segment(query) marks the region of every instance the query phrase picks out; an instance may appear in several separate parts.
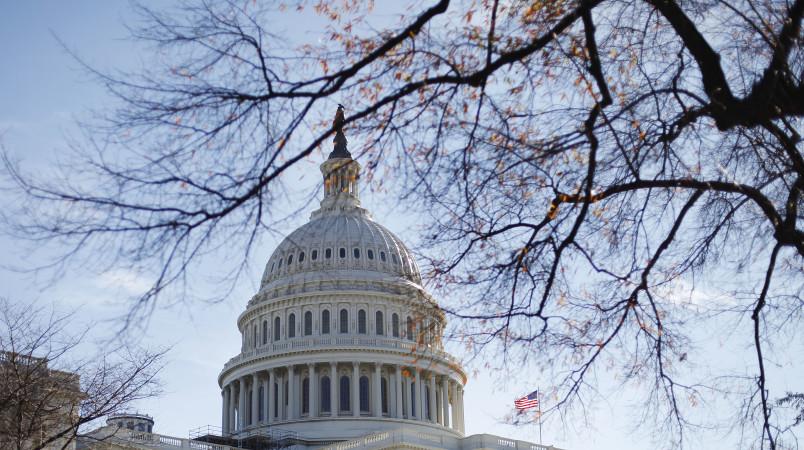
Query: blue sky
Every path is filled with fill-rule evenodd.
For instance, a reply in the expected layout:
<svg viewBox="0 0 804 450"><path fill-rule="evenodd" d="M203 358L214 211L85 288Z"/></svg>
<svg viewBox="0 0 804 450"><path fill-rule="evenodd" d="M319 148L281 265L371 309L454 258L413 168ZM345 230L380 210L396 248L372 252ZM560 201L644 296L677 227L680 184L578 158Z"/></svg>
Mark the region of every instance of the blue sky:
<svg viewBox="0 0 804 450"><path fill-rule="evenodd" d="M124 21L131 18L130 6L125 1L33 1L6 2L0 15L0 52L3 56L3 68L0 72L0 138L4 147L29 169L53 165L66 150L68 139L78 134L74 121L88 118L91 110L105 107L110 101L101 87L84 73L55 37L90 63L101 68L137 68L146 50L126 40ZM242 283L227 302L211 304L177 302L157 310L139 334L144 345L174 345L163 378L166 392L164 397L138 405L139 410L156 417L156 432L185 437L189 429L209 424L220 424L220 394L216 378L225 361L236 354L241 346L235 320L253 293L263 265L278 242L275 237L267 237L252 256L252 281ZM111 319L125 311L127 297L146 286L145 281L126 271L99 273L73 266L52 284L49 278L7 270L7 266L30 267L55 250L47 247L31 249L29 244L0 236L0 254L4 255L0 272L0 294L18 302L51 304L64 311L80 308L79 321L94 322L93 339L107 340L116 327ZM587 408L587 420L581 420L583 415L568 417L566 421L555 420L544 427L544 441L563 448L631 449L652 448L649 429L635 425L639 401L623 393L607 394L607 374L600 374L602 392ZM490 373L480 361L466 368L473 374L467 387L466 418L468 434L485 432L537 442L537 427L513 427L499 423L511 411L514 398L550 381L541 379L533 368L513 374ZM416 244L415 231L409 223L393 218L402 216L398 202L388 201L392 193L364 192L363 201L377 219L411 244ZM317 166L311 163L298 169L313 174L295 187L299 196L307 193L318 176ZM0 190L0 205L18 201L6 191ZM307 216L311 207L295 221L299 225ZM315 33L312 29L296 31Z"/></svg>

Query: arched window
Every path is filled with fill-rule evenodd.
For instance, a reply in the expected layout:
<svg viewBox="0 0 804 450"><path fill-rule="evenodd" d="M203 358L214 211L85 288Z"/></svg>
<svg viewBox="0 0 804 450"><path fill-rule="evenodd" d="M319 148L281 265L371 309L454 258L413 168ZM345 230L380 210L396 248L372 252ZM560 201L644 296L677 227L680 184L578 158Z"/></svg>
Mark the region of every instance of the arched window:
<svg viewBox="0 0 804 450"><path fill-rule="evenodd" d="M277 269L281 269L282 265L282 259L279 259L277 265Z"/></svg>
<svg viewBox="0 0 804 450"><path fill-rule="evenodd" d="M360 407L360 411L368 413L369 411L369 380L367 376L361 376L359 380L359 391Z"/></svg>
<svg viewBox="0 0 804 450"><path fill-rule="evenodd" d="M304 378L302 382L302 414L309 414L309 390L310 392L309 378Z"/></svg>
<svg viewBox="0 0 804 450"><path fill-rule="evenodd" d="M304 260L305 258L305 252L301 251L299 255L299 259L298 261L300 265Z"/></svg>
<svg viewBox="0 0 804 450"><path fill-rule="evenodd" d="M325 251L325 258L327 259L331 259L332 255L332 249L328 248Z"/></svg>
<svg viewBox="0 0 804 450"><path fill-rule="evenodd" d="M382 262L386 262L386 255L384 251L380 251L380 258ZM281 265L281 260L280 263Z"/></svg>
<svg viewBox="0 0 804 450"><path fill-rule="evenodd" d="M411 405L412 417L416 417L417 416L416 411L417 413L416 406L416 394L415 396L416 388L416 384L415 382L411 382L409 396L411 400Z"/></svg>
<svg viewBox="0 0 804 450"><path fill-rule="evenodd" d="M253 341L253 347L256 347L258 342L259 342L258 337L258 328L256 324L253 327L253 338L252 343Z"/></svg>
<svg viewBox="0 0 804 450"><path fill-rule="evenodd" d="M342 333L348 333L348 311L345 309L341 309L340 313L339 326L339 332Z"/></svg>
<svg viewBox="0 0 804 450"><path fill-rule="evenodd" d="M413 320L410 316L408 316L406 321L407 323L406 336L408 340L412 341L414 340L415 330Z"/></svg>
<svg viewBox="0 0 804 450"><path fill-rule="evenodd" d="M355 259L359 259L360 257L360 249L358 248L354 248L353 251L353 255Z"/></svg>
<svg viewBox="0 0 804 450"><path fill-rule="evenodd" d="M388 383L386 378L381 378L381 403L382 413L387 414L389 413L388 404Z"/></svg>
<svg viewBox="0 0 804 450"><path fill-rule="evenodd" d="M346 256L346 249L344 248L340 248L339 251L339 257L341 258L345 258Z"/></svg>
<svg viewBox="0 0 804 450"><path fill-rule="evenodd" d="M324 334L329 334L330 332L330 314L329 310L324 310L322 311L321 322L321 333Z"/></svg>
<svg viewBox="0 0 804 450"><path fill-rule="evenodd" d="M289 393L289 380L286 379L284 383L284 391L285 393ZM289 400L289 395L285 395L284 397L285 403L285 409L287 412L287 405L289 404L290 398Z"/></svg>
<svg viewBox="0 0 804 450"><path fill-rule="evenodd" d="M367 255L369 260L373 260L374 258L374 253L372 249L368 249L367 251Z"/></svg>
<svg viewBox="0 0 804 450"><path fill-rule="evenodd" d="M320 387L321 397L320 402L321 408L321 412L331 412L330 393L330 378L326 376L322 376L320 380Z"/></svg>
<svg viewBox="0 0 804 450"><path fill-rule="evenodd" d="M295 337L295 314L291 313L288 317L287 332L288 338L292 338Z"/></svg>
<svg viewBox="0 0 804 450"><path fill-rule="evenodd" d="M317 249L313 249L311 253L311 260L313 261L317 260L318 256L318 251Z"/></svg>
<svg viewBox="0 0 804 450"><path fill-rule="evenodd" d="M358 333L362 334L366 334L367 332L366 322L367 320L366 315L366 311L362 309L358 311Z"/></svg>
<svg viewBox="0 0 804 450"><path fill-rule="evenodd" d="M258 421L263 421L264 419L264 388L261 384L258 390L259 399L258 400Z"/></svg>
<svg viewBox="0 0 804 450"><path fill-rule="evenodd" d="M393 337L399 337L399 318L398 314L394 313L393 315L392 313L392 333Z"/></svg>
<svg viewBox="0 0 804 450"><path fill-rule="evenodd" d="M393 263L396 265L397 263L398 265L398 259L396 255L397 254L392 254Z"/></svg>
<svg viewBox="0 0 804 450"><path fill-rule="evenodd" d="M268 336L268 321L264 319L262 327L262 343L263 345L267 344Z"/></svg>
<svg viewBox="0 0 804 450"><path fill-rule="evenodd" d="M280 318L276 317L274 321L274 341L279 341L281 336L280 331Z"/></svg>
<svg viewBox="0 0 804 450"><path fill-rule="evenodd" d="M379 335L383 335L384 333L383 313L380 311L376 311L375 316L375 320L376 334Z"/></svg>
<svg viewBox="0 0 804 450"><path fill-rule="evenodd" d="M287 265L290 266L292 264L293 260L293 254L289 255L288 258Z"/></svg>
<svg viewBox="0 0 804 450"><path fill-rule="evenodd" d="M350 391L350 381L348 376L341 376L340 381L340 403L339 410L344 412L348 412L351 410L350 405L350 400L351 396Z"/></svg>
<svg viewBox="0 0 804 450"><path fill-rule="evenodd" d="M305 336L307 336L312 335L313 331L313 323L312 312L308 311L304 313L304 332Z"/></svg>

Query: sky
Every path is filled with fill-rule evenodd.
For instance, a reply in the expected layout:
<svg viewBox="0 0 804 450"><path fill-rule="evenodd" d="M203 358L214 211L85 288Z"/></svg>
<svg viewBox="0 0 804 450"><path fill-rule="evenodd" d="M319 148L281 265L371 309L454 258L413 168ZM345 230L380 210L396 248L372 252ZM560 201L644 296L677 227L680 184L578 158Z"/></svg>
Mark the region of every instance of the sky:
<svg viewBox="0 0 804 450"><path fill-rule="evenodd" d="M92 110L104 107L110 100L103 88L90 78L65 50L65 46L98 67L121 69L137 67L147 51L128 40L124 22L132 17L128 2L107 0L86 1L32 0L5 2L0 15L0 54L4 55L0 72L0 143L29 170L56 164L71 138L77 135L76 121L88 118ZM220 423L220 392L216 379L224 363L238 352L241 344L235 321L257 288L256 282L279 237L267 237L253 253L251 278L238 286L228 302L191 304L179 302L157 309L139 335L128 339L138 339L142 345L171 346L168 364L161 376L166 391L161 397L135 405L139 411L154 416L156 432L185 438L191 429ZM10 270L8 266L29 267L56 249L45 246L31 249L30 244L0 235L0 294L15 302L51 305L61 311L77 310L75 329L92 322L92 343L101 343L113 336L118 324L111 319L125 312L126 300L148 285L146 281L122 270L98 273L82 268L70 268L56 279ZM588 406L586 419L556 420L543 426L543 442L565 449L593 448L603 450L652 448L651 431L636 424L638 399L621 394L607 395L605 382L598 400ZM538 442L540 430L536 427L503 425L502 419L513 411L513 399L549 382L521 371L512 376L487 370L482 362L472 362L467 368L472 375L466 389L466 434L487 433ZM408 216L398 202L388 201L389 193L364 192L362 201L376 219L414 246L417 232L411 223L398 218ZM299 196L309 193L319 172L314 163L298 168L314 175L295 187ZM314 206L310 205L294 224L287 224L286 234L304 221ZM301 25L296 32L316 33L312 20ZM0 190L0 204L16 201L8 191ZM458 357L463 357L459 348L452 348Z"/></svg>

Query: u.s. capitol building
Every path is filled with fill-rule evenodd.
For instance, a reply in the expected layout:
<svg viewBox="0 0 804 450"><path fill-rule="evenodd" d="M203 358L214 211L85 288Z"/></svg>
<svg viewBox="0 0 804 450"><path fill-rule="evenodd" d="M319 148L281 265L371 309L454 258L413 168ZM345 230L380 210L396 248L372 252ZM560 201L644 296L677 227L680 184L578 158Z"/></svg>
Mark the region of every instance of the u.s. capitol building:
<svg viewBox="0 0 804 450"><path fill-rule="evenodd" d="M420 272L410 251L399 238L375 221L359 201L360 164L350 156L342 130L338 131L330 157L320 166L324 179L324 198L308 222L291 233L278 245L266 265L260 288L236 321L243 340L239 353L226 362L218 378L221 394L221 427L186 438L164 436L133 427L120 426L121 421L96 431L98 435L114 433L114 437L103 441L105 445L132 445L147 448L186 448L216 450L235 448L274 448L289 447L334 450L387 448L545 450L551 447L484 434L465 437L463 398L467 377L458 360L443 350L442 335L446 325L444 314L422 285Z"/></svg>

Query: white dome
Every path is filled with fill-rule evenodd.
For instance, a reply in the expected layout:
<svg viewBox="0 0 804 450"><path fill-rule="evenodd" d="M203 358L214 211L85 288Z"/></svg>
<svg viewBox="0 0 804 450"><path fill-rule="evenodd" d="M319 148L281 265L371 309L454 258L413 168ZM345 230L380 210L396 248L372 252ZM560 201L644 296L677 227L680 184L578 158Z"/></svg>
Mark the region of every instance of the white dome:
<svg viewBox="0 0 804 450"><path fill-rule="evenodd" d="M321 166L324 182L324 196L320 208L312 213L310 220L287 236L275 250L266 265L260 289L237 320L242 339L240 353L226 363L219 377L223 398L222 430L226 436L241 436L280 430L298 434L298 439L310 447L358 438L372 432L406 429L451 439L463 436L463 387L467 379L457 360L443 349L442 333L447 322L444 313L421 285L421 275L411 253L397 236L373 220L359 202L360 165L349 156L341 130L335 138L335 150Z"/></svg>
<svg viewBox="0 0 804 450"><path fill-rule="evenodd" d="M412 254L397 236L375 221L360 207L346 213L332 214L313 213L311 221L298 228L283 240L274 252L266 265L260 290L280 284L286 278L299 273L326 270L330 275L349 276L344 272L333 275L332 271L353 271L355 275L364 278L364 271L372 271L403 278L417 284L421 284L421 276Z"/></svg>

